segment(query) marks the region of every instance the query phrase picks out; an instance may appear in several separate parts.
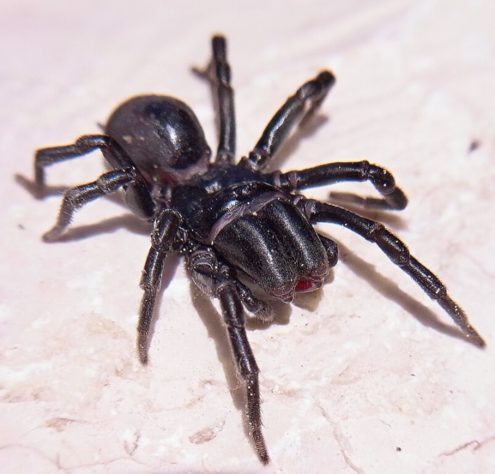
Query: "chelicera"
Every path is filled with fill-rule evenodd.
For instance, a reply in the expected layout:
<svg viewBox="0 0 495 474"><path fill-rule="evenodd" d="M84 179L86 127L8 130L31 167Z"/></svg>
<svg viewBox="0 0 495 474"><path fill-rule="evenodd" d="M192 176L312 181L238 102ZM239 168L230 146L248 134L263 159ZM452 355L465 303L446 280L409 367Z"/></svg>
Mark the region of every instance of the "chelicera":
<svg viewBox="0 0 495 474"><path fill-rule="evenodd" d="M379 223L359 215L345 208L350 199L340 195L342 206L305 198L299 191L306 188L346 181L370 181L382 197L352 198L352 206L383 210L401 210L407 205L407 199L388 170L365 161L331 163L300 170L267 172L267 167L292 130L317 110L335 81L333 73L325 70L303 84L280 108L269 122L252 151L236 162L236 127L230 69L226 55L226 41L221 35L212 38L212 58L205 70L197 71L211 84L217 104L219 123L219 144L213 159L202 128L192 110L180 100L168 96L150 95L134 97L121 104L110 117L102 134L81 136L74 144L40 149L35 156L35 180L38 187L43 188L45 167L100 149L110 168L95 181L72 188L65 193L56 225L42 237L47 241L56 241L68 226L75 211L90 201L122 189L127 203L135 216L152 222L151 245L144 267L140 284L144 292L139 314L137 348L140 362L146 365L151 321L166 255L174 251L183 256L191 279L204 293L219 300L234 360L246 390L246 414L250 434L260 460L268 464L269 458L263 437L260 411L259 370L246 335L244 308L261 320L268 322L274 317L270 305L255 295L237 276L243 275L271 297L290 304L296 292L308 292L320 288L338 258L337 244L312 227L321 222L341 225L375 244L441 306L472 342L481 347L485 342L471 325L461 308L451 299L444 284L428 269L412 256L403 242Z"/></svg>

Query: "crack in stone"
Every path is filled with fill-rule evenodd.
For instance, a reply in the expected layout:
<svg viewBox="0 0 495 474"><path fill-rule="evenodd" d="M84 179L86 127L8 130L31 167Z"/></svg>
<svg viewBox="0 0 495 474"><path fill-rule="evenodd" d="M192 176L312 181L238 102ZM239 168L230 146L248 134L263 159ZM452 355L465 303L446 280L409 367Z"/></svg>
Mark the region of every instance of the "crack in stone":
<svg viewBox="0 0 495 474"><path fill-rule="evenodd" d="M456 447L451 450L441 453L440 456L451 456L455 454L468 448L472 447L472 451L476 451L482 447L486 444L492 441L495 441L495 435L493 435L488 437L481 441L476 440L472 440L464 443Z"/></svg>
<svg viewBox="0 0 495 474"><path fill-rule="evenodd" d="M337 442L341 454L345 462L352 470L358 474L364 474L364 470L355 464L348 453L349 448L347 445L349 444L347 438L343 434L338 426L336 425L333 431L334 437Z"/></svg>
<svg viewBox="0 0 495 474"><path fill-rule="evenodd" d="M216 437L218 433L222 431L225 424L225 420L217 423L213 426L207 427L195 433L189 437L189 441L194 444L202 444L208 442L212 440Z"/></svg>

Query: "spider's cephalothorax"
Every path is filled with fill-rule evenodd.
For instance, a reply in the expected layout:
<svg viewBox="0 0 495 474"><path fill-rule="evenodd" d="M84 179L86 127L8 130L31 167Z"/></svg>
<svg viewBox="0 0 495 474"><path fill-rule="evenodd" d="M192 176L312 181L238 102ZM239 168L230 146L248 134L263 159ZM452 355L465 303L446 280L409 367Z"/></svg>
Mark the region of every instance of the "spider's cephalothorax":
<svg viewBox="0 0 495 474"><path fill-rule="evenodd" d="M156 95L139 96L127 100L114 111L105 128L105 134L81 136L74 144L37 150L35 161L35 182L41 188L44 184L44 170L46 166L83 155L97 149L101 150L111 169L93 182L75 187L66 191L56 225L43 236L46 241L56 240L68 226L75 210L92 200L120 189L124 191L127 204L136 216L152 221L151 246L140 283L144 291L138 326L138 353L142 364L147 363L148 339L154 305L167 252L177 252L184 256L191 280L206 294L219 299L227 332L238 371L246 385L248 427L259 458L264 464L269 461L261 429L258 369L246 335L243 308L265 321L273 319L270 305L253 295L250 289L237 278L240 271L268 294L285 302L291 302L295 292L311 291L321 286L338 256L336 243L314 230L313 225L321 222L342 225L378 246L390 259L415 280L422 289L444 309L472 342L482 348L484 341L468 321L463 311L450 297L441 281L411 255L404 243L380 224L339 206L306 198L297 192L301 189L344 181L371 181L381 198L362 197L338 194L341 204L351 201L354 206L384 210L401 210L407 205L407 199L387 170L366 161L332 163L285 173L264 171L292 129L310 116L321 104L335 81L332 72L323 71L300 87L281 107L269 122L253 150L239 161L235 162L235 120L233 94L224 38L216 35L212 41L212 59L207 68L197 72L210 82L218 103L219 125L219 145L214 160L210 160L211 152L197 118L187 105L172 97Z"/></svg>

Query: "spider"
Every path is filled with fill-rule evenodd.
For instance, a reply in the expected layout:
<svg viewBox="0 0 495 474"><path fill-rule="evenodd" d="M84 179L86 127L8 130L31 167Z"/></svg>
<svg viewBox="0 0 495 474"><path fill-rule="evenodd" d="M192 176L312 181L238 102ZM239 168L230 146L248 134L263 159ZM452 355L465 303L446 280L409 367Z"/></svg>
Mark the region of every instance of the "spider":
<svg viewBox="0 0 495 474"><path fill-rule="evenodd" d="M439 304L474 344L482 347L486 344L469 322L461 308L451 299L444 284L428 269L410 254L405 244L381 224L359 215L344 207L307 198L298 192L302 189L345 181L370 181L382 197L353 197L353 206L383 210L403 210L408 200L388 170L367 161L330 163L305 169L286 172L265 170L292 130L310 117L320 106L335 82L332 72L324 70L306 82L282 105L269 122L252 151L236 162L236 131L233 90L224 36L212 37L212 58L205 69L194 70L210 83L216 101L219 123L218 147L214 159L198 119L187 105L178 99L161 95L146 95L133 97L119 105L109 118L102 134L80 136L74 144L38 149L34 160L35 182L39 189L43 189L45 168L50 165L100 150L111 169L94 181L68 189L65 193L56 224L42 237L46 241L56 241L69 225L75 211L90 201L122 189L128 207L136 216L152 222L151 243L139 286L144 290L137 329L137 350L140 362L147 365L151 321L166 256L173 251L183 255L190 278L205 294L218 299L236 366L246 390L246 415L249 433L260 461L266 465L269 458L262 432L260 408L259 370L246 335L244 308L262 321L272 322L273 312L269 304L255 295L246 283L246 278L272 297L289 304L296 293L313 291L320 288L338 259L337 244L312 227L319 223L331 223L343 226L378 246L388 258L405 272L433 299ZM342 204L350 201L340 194Z"/></svg>

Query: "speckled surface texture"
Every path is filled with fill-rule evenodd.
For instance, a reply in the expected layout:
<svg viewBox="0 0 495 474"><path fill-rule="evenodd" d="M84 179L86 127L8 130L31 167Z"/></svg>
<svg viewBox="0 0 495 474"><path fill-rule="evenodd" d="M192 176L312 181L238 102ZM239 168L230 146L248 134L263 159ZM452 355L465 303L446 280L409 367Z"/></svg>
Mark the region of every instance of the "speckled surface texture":
<svg viewBox="0 0 495 474"><path fill-rule="evenodd" d="M1 473L259 473L495 473L495 319L493 313L495 266L494 224L495 84L495 9L491 1L370 1L272 2L210 2L194 7L184 2L46 2L3 0L0 20L2 67L0 78L1 233L0 300L0 467ZM207 86L190 73L191 65L204 65L210 55L209 38L217 30L228 35L237 109L239 153L247 153L276 107L305 80L323 68L333 68L339 80L321 110L320 125L304 132L284 149L276 163L286 170L332 161L366 159L390 169L411 200L404 212L379 217L407 243L414 254L440 276L489 344L481 351L461 338L447 316L374 246L341 228L322 226L340 245L342 259L323 291L298 300L290 309L279 306L276 322L268 327L253 326L248 334L261 371L264 431L272 462L261 467L242 425L243 391L236 377L218 308L192 290L179 259L170 258L147 369L140 366L135 355L135 327L141 291L137 285L149 244L148 227L135 220L117 199L102 199L79 211L70 231L61 243L45 244L39 238L54 223L63 187L91 180L104 170L98 154L48 169L49 196L38 201L31 192L33 150L44 145L70 143L80 134L96 132L122 98L147 91L174 94L191 104L205 128L210 144L216 145L211 98ZM367 195L373 191L368 184L335 186ZM325 198L329 189L313 190L310 195Z"/></svg>

